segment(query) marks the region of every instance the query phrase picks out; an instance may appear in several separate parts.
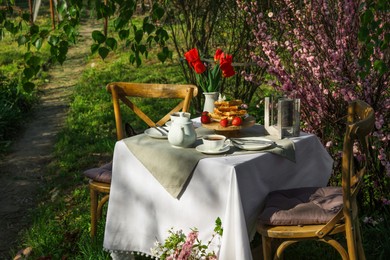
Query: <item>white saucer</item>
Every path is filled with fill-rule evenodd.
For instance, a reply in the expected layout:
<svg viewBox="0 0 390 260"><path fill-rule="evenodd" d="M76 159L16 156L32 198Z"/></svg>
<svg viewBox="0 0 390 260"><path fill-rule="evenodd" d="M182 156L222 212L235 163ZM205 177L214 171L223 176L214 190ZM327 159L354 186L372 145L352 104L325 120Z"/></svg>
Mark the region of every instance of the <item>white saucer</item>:
<svg viewBox="0 0 390 260"><path fill-rule="evenodd" d="M218 150L206 150L204 144L200 144L202 145L198 145L196 148L197 151L202 153L209 154L219 154L224 153L230 150L230 144L226 144L225 146Z"/></svg>
<svg viewBox="0 0 390 260"><path fill-rule="evenodd" d="M270 147L276 144L272 141L262 137L248 137L246 138L233 138L232 141L233 145L239 148L244 150L255 151L265 149Z"/></svg>
<svg viewBox="0 0 390 260"><path fill-rule="evenodd" d="M154 128L149 128L145 130L144 133L150 137L160 139L167 139L168 137L167 133L166 135L161 133L161 132Z"/></svg>

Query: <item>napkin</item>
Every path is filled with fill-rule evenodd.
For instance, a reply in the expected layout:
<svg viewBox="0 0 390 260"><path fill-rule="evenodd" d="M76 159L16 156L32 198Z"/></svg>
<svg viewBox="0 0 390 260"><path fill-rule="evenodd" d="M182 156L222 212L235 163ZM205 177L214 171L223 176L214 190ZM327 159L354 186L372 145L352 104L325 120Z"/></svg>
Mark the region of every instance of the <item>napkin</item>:
<svg viewBox="0 0 390 260"><path fill-rule="evenodd" d="M237 150L232 153L235 154L252 153L255 152L267 152L275 154L283 157L293 162L296 162L295 153L295 148L294 144L291 140L287 138L279 140L275 139L275 137L273 136L267 135L269 136L264 136L264 139L267 139L271 141L275 141L273 142L276 143L268 148L263 149L259 151L253 151Z"/></svg>
<svg viewBox="0 0 390 260"><path fill-rule="evenodd" d="M166 139L154 139L149 137L144 134L141 134L130 138L124 139L125 144L134 155L148 170L172 196L178 198L185 185L189 180L195 167L200 159L207 157L207 155L198 152L193 148L178 148L172 147ZM196 145L202 143L198 139Z"/></svg>

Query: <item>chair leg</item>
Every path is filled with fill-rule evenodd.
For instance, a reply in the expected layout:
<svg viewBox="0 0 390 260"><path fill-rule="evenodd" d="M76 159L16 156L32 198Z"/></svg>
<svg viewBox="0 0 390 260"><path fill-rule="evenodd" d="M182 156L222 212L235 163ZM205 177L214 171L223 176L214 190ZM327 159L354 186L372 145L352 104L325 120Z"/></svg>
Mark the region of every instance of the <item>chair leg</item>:
<svg viewBox="0 0 390 260"><path fill-rule="evenodd" d="M266 260L271 260L272 258L271 243L271 239L265 236L262 236L262 243L263 255L263 259Z"/></svg>
<svg viewBox="0 0 390 260"><path fill-rule="evenodd" d="M109 197L109 194L106 195L99 201L97 211L97 220L98 222L101 218L102 216L102 211L104 204L108 201Z"/></svg>
<svg viewBox="0 0 390 260"><path fill-rule="evenodd" d="M363 260L365 260L366 259L364 250L362 242L361 230L360 225L358 222L356 225L356 240L358 255L358 259Z"/></svg>
<svg viewBox="0 0 390 260"><path fill-rule="evenodd" d="M346 227L346 235L348 251L349 259L358 259L356 242L355 231L351 228Z"/></svg>
<svg viewBox="0 0 390 260"><path fill-rule="evenodd" d="M96 191L91 188L90 188L91 206L90 210L91 212L91 237L95 239L97 227L97 217L98 199L98 195L97 191Z"/></svg>

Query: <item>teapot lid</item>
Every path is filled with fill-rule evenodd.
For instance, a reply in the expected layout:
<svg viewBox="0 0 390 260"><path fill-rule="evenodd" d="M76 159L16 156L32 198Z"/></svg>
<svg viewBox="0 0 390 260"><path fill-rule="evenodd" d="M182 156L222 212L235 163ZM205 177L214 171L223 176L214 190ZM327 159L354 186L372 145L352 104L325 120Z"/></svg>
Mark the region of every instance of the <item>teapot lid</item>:
<svg viewBox="0 0 390 260"><path fill-rule="evenodd" d="M186 117L184 112L177 112L179 113L179 117L175 119L173 123L178 123L182 124L190 122L190 118Z"/></svg>

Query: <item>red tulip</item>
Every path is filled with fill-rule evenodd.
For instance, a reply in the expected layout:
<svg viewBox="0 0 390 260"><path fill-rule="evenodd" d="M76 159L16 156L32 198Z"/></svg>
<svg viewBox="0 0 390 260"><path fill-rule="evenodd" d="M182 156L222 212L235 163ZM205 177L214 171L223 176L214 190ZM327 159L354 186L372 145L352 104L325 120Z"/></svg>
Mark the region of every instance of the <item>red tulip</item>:
<svg viewBox="0 0 390 260"><path fill-rule="evenodd" d="M227 78L232 76L235 75L235 72L233 67L231 66L228 67L223 70L222 69L222 73L223 77Z"/></svg>
<svg viewBox="0 0 390 260"><path fill-rule="evenodd" d="M221 66L226 63L230 64L231 66L232 60L232 55L222 53L221 57L220 58L220 62Z"/></svg>
<svg viewBox="0 0 390 260"><path fill-rule="evenodd" d="M220 67L222 71L223 76L227 78L233 76L235 73L234 69L232 65L232 55L224 54L222 54L220 58Z"/></svg>
<svg viewBox="0 0 390 260"><path fill-rule="evenodd" d="M194 48L190 50L184 54L184 55L186 59L190 65L194 62L197 62L195 61L200 60L199 53L198 55L198 50L195 48Z"/></svg>
<svg viewBox="0 0 390 260"><path fill-rule="evenodd" d="M194 48L185 53L184 55L189 65L195 72L196 80L198 85L202 88L204 92L208 92L219 91L221 84L221 76L226 78L235 75L234 69L232 65L232 55L225 54L222 50L218 48L215 53L214 58L215 64L214 68L208 67L204 64L200 58L198 50Z"/></svg>
<svg viewBox="0 0 390 260"><path fill-rule="evenodd" d="M192 66L197 74L201 74L206 70L206 66L203 64L204 63L200 61L200 59L198 60L193 63L192 62Z"/></svg>
<svg viewBox="0 0 390 260"><path fill-rule="evenodd" d="M206 69L205 65L201 62L198 51L195 47L184 54L186 59L191 67L194 68L195 72L198 74L199 74L203 73Z"/></svg>
<svg viewBox="0 0 390 260"><path fill-rule="evenodd" d="M221 56L223 55L223 51L222 50L218 48L215 53L214 57L214 61L216 61L220 60Z"/></svg>

